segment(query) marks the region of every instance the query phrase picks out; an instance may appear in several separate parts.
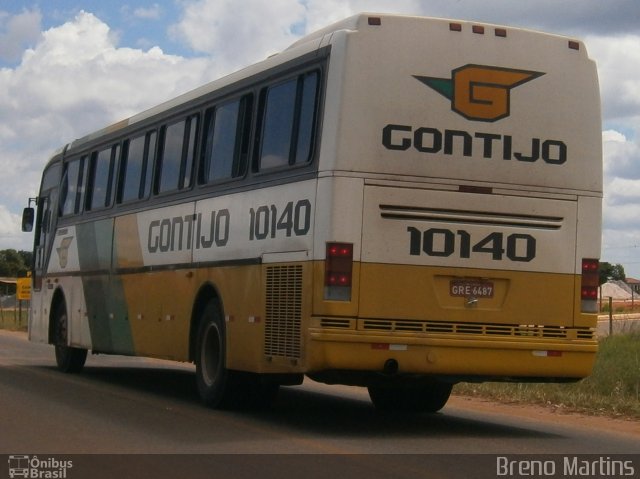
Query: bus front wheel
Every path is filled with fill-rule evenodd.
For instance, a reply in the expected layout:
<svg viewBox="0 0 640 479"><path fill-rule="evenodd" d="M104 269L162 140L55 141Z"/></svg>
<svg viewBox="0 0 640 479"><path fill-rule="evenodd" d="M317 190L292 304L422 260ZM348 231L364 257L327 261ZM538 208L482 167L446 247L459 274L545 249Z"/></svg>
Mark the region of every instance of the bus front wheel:
<svg viewBox="0 0 640 479"><path fill-rule="evenodd" d="M449 383L436 381L431 383L422 385L400 386L388 387L390 386L372 386L368 387L369 396L376 409L389 412L391 411L425 413L435 413L444 407L450 396L453 385Z"/></svg>
<svg viewBox="0 0 640 479"><path fill-rule="evenodd" d="M68 346L68 318L65 301L60 301L56 307L54 319L54 334L53 341L55 349L56 362L59 370L66 373L77 373L81 372L85 364L87 356L87 350L82 348L77 348Z"/></svg>

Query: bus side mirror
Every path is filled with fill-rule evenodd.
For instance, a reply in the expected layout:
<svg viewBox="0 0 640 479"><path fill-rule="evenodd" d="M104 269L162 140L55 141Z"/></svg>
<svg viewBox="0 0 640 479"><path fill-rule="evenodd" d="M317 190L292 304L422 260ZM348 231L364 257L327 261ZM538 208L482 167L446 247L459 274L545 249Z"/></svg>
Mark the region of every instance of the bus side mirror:
<svg viewBox="0 0 640 479"><path fill-rule="evenodd" d="M22 218L22 232L31 232L33 229L35 213L34 208L30 207L26 207L28 208L24 208Z"/></svg>

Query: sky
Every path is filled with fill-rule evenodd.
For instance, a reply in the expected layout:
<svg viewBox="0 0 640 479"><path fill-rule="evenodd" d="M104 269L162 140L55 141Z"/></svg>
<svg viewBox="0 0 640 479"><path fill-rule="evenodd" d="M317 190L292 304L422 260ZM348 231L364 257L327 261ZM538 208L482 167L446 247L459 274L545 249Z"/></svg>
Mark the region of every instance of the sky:
<svg viewBox="0 0 640 479"><path fill-rule="evenodd" d="M31 250L33 236L20 232L20 215L29 197L36 196L42 169L53 151L70 141L276 53L307 34L360 11L409 14L484 22L547 31L585 40L590 56L597 61L602 99L604 174L603 230L602 260L624 265L627 275L640 279L640 4L639 0L367 0L187 0L106 2L101 0L0 0L0 249Z"/></svg>

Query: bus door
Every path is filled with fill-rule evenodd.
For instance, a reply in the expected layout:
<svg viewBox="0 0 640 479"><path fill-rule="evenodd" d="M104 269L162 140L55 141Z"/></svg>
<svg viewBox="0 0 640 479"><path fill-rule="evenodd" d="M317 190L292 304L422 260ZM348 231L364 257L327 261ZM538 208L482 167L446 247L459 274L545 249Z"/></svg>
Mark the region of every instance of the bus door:
<svg viewBox="0 0 640 479"><path fill-rule="evenodd" d="M55 236L57 217L59 167L51 167L44 174L41 191L38 197L35 230L33 269L32 273L33 283L33 292L31 310L29 321L29 339L48 343L48 316L44 313L47 309L49 292L43 284L43 278L47 271L53 240Z"/></svg>

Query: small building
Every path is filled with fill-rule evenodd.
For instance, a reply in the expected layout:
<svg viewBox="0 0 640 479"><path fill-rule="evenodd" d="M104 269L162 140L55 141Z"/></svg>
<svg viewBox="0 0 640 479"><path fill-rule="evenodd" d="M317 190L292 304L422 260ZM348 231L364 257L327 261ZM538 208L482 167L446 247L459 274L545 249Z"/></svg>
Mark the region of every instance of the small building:
<svg viewBox="0 0 640 479"><path fill-rule="evenodd" d="M15 294L15 289L17 282L17 278L8 278L0 277L0 295L5 294L3 295Z"/></svg>
<svg viewBox="0 0 640 479"><path fill-rule="evenodd" d="M639 280L632 278L625 278L625 282L636 294L640 294L640 280Z"/></svg>

